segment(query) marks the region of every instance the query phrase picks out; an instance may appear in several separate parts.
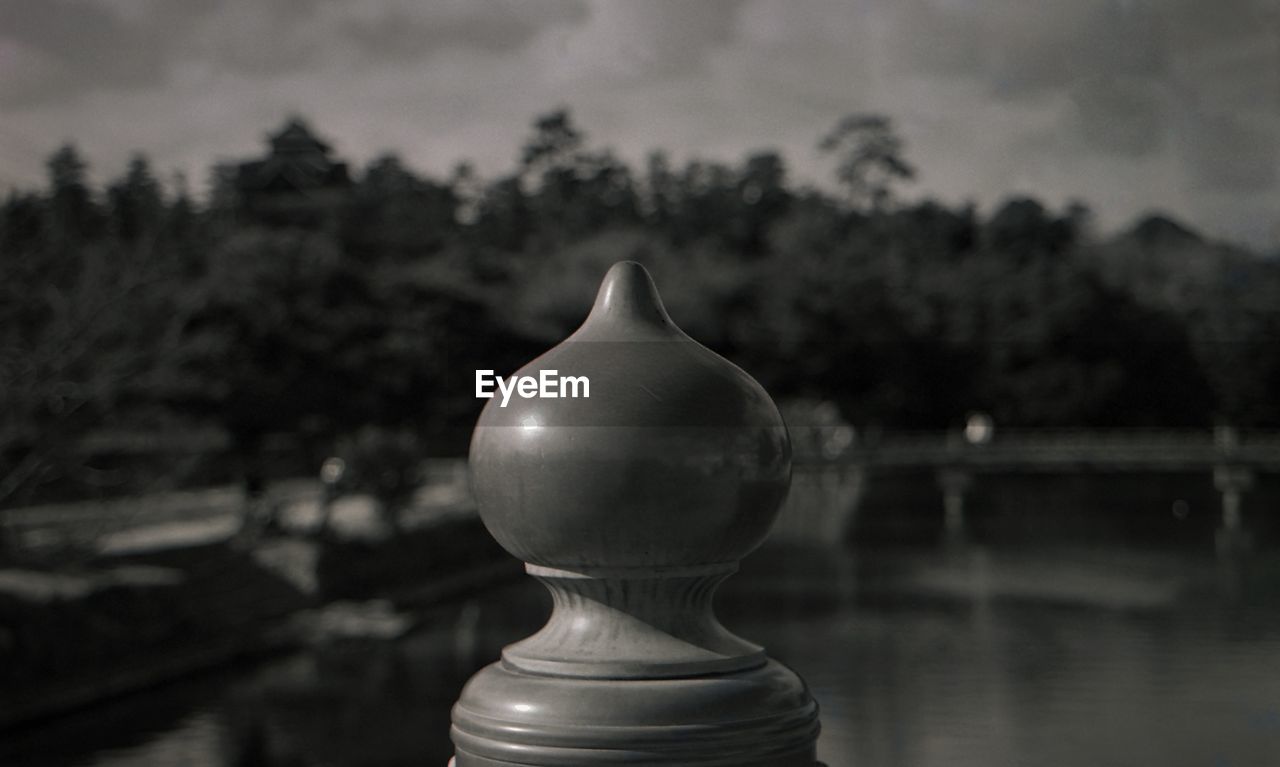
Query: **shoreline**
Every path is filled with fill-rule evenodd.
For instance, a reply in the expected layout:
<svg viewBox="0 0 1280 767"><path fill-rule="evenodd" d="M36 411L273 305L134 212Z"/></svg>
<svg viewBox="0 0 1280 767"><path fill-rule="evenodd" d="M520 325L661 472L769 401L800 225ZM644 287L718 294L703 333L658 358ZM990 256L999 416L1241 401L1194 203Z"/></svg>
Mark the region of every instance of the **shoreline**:
<svg viewBox="0 0 1280 767"><path fill-rule="evenodd" d="M409 609L447 601L517 576L523 568L487 538L478 516L455 514L378 541L266 539L246 548L231 540L103 557L68 574L54 569L1 571L26 584L0 591L0 733L244 660L302 649L316 639L316 616L338 603L379 599ZM281 542L312 547L308 575L286 572L254 554ZM300 577L315 585L309 592L298 583Z"/></svg>

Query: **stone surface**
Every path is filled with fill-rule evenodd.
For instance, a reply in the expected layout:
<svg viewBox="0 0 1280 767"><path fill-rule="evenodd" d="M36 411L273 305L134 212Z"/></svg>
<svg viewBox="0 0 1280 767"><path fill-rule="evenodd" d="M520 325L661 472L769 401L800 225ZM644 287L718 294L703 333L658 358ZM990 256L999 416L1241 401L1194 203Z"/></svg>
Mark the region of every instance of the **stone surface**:
<svg viewBox="0 0 1280 767"><path fill-rule="evenodd" d="M470 456L476 497L488 529L509 552L527 562L548 567L644 567L735 562L763 541L790 483L791 451L784 423L769 395L743 371L688 337L670 321L645 270L636 263L621 263L610 270L586 323L568 339L521 369L516 375L536 377L543 370L590 378L590 399L512 399L506 408L490 399L475 429Z"/></svg>
<svg viewBox="0 0 1280 767"><path fill-rule="evenodd" d="M767 536L790 482L791 449L785 426L771 398L749 375L683 334L670 320L644 267L625 261L610 269L587 321L568 339L516 373L536 377L544 371L590 379L590 398L489 400L476 428L471 449L474 489L482 518L493 536L553 593L554 612L542 631L505 649L502 659L472 677L455 708L453 731L457 767L512 765L719 765L741 767L814 767L818 707L797 675L766 657L763 649L725 630L711 612L714 589Z"/></svg>
<svg viewBox="0 0 1280 767"><path fill-rule="evenodd" d="M756 669L736 674L620 682L606 679L562 679L522 673L498 664L483 670L470 681L454 711L453 739L457 747L458 767L509 765L701 765L731 767L813 767L818 726L816 705L798 676L771 660Z"/></svg>

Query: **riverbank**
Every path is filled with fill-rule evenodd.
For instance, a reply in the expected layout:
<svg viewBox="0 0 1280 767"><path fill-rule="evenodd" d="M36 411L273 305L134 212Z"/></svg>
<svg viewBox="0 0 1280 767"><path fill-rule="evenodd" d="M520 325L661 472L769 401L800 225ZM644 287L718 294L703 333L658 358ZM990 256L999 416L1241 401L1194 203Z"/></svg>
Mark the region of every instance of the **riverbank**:
<svg viewBox="0 0 1280 767"><path fill-rule="evenodd" d="M474 511L464 507L420 517L412 527L373 535L336 532L321 539L271 535L249 541L227 534L208 541L139 530L123 545L121 540L80 561L0 569L0 729L12 727L248 657L287 650L313 641L336 623L324 610L330 604L383 598L393 609L444 600L520 574L520 567L491 540ZM370 622L348 617L337 623L346 631L369 630Z"/></svg>

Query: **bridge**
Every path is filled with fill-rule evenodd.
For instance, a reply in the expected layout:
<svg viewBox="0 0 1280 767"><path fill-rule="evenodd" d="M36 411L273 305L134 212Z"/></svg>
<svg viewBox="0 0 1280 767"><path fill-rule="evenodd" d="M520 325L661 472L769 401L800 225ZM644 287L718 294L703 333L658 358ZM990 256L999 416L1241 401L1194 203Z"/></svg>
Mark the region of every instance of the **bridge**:
<svg viewBox="0 0 1280 767"><path fill-rule="evenodd" d="M1243 431L1222 428L1215 430L1005 430L986 442L966 440L962 432L889 434L877 440L857 442L835 455L812 451L797 455L797 465L855 464L878 470L963 467L973 472L1051 472L1076 471L1129 472L1183 472L1229 464L1263 472L1280 472L1280 431Z"/></svg>
<svg viewBox="0 0 1280 767"><path fill-rule="evenodd" d="M840 427L792 428L796 451L792 495L774 533L780 539L839 541L852 523L868 485L875 477L897 472L933 473L939 489L939 510L948 538L964 535L966 494L982 475L1104 473L1206 473L1222 496L1222 520L1217 542L1220 550L1232 550L1249 545L1240 514L1241 498L1259 475L1280 475L1280 430L1240 430L1223 426L1212 430L1003 430L998 433L932 432L888 433L858 440L839 434Z"/></svg>

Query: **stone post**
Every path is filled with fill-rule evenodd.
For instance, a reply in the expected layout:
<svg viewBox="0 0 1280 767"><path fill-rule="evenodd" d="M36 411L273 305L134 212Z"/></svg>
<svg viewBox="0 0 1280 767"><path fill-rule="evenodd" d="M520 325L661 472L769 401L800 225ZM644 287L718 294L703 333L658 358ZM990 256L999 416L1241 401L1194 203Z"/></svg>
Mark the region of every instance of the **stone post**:
<svg viewBox="0 0 1280 767"><path fill-rule="evenodd" d="M1218 465L1214 472L1214 482L1222 497L1222 524L1217 532L1216 543L1219 554L1233 554L1249 548L1251 539L1244 527L1241 510L1242 494L1253 485L1254 475L1248 468L1226 465Z"/></svg>
<svg viewBox="0 0 1280 767"><path fill-rule="evenodd" d="M943 492L944 508L944 541L949 545L961 545L967 540L967 527L965 517L965 495L973 481L971 473L962 469L952 467L940 470L936 476Z"/></svg>
<svg viewBox="0 0 1280 767"><path fill-rule="evenodd" d="M504 649L501 660L480 671L467 684L452 712L456 767L610 765L657 766L815 767L818 708L799 676L766 656L762 648L727 631L711 612L713 591L765 537L788 490L792 452L785 427L770 396L744 372L689 338L669 319L646 270L626 261L609 270L587 321L570 338L519 370L519 376L586 376L590 398L490 399L475 428L470 455L478 509L489 531L553 594L554 610L543 630Z"/></svg>

